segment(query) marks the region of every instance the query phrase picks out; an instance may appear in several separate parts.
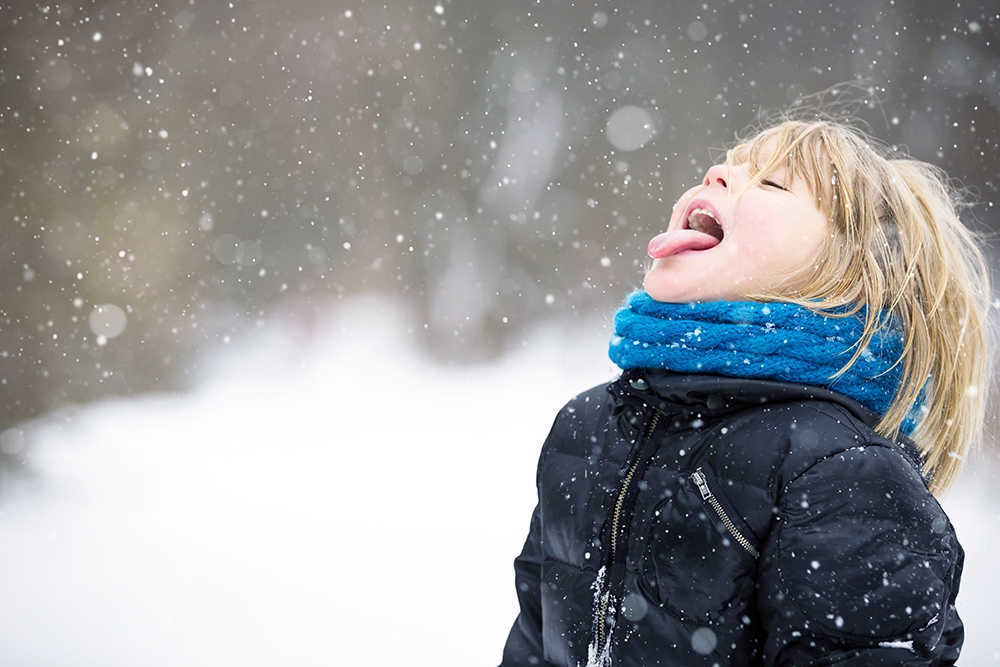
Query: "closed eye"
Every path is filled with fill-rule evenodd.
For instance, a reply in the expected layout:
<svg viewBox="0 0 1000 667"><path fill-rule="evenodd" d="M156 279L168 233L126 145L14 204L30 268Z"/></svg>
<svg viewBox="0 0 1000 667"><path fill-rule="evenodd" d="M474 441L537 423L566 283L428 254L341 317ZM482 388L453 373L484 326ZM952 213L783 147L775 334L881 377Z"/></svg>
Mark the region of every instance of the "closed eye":
<svg viewBox="0 0 1000 667"><path fill-rule="evenodd" d="M764 180L760 182L766 186L773 187L781 190L788 191L788 189L782 185L776 182L769 180Z"/></svg>

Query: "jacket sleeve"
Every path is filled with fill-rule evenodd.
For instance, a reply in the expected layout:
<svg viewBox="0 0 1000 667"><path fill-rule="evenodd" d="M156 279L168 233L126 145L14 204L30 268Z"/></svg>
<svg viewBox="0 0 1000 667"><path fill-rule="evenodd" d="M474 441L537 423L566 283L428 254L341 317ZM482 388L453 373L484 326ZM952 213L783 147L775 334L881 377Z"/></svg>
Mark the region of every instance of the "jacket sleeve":
<svg viewBox="0 0 1000 667"><path fill-rule="evenodd" d="M849 449L818 462L788 484L778 500L776 523L763 548L760 561L758 605L766 634L764 653L766 665L836 665L840 667L953 665L958 656L963 638L962 624L954 607L964 555L946 515L928 491L916 470L897 452L881 445Z"/></svg>
<svg viewBox="0 0 1000 667"><path fill-rule="evenodd" d="M532 514L529 533L521 553L514 561L516 589L520 607L520 611L509 634L503 653L501 667L543 664L541 603L540 596L541 566L542 559L540 540L540 515L537 505Z"/></svg>

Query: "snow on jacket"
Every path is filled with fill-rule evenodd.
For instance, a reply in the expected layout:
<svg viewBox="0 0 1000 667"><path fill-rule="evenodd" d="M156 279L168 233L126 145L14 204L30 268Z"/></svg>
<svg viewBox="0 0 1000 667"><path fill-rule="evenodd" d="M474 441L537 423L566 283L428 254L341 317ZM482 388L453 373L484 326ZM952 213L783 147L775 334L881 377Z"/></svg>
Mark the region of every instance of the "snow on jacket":
<svg viewBox="0 0 1000 667"><path fill-rule="evenodd" d="M560 411L541 453L537 474L538 504L531 519L529 536L514 566L520 611L505 646L502 665L614 666L777 665L951 665L957 659L964 632L954 605L964 556L952 526L922 478L916 449L907 441L892 443L873 432L877 416L853 400L832 391L788 383L630 369L612 384L581 393Z"/></svg>

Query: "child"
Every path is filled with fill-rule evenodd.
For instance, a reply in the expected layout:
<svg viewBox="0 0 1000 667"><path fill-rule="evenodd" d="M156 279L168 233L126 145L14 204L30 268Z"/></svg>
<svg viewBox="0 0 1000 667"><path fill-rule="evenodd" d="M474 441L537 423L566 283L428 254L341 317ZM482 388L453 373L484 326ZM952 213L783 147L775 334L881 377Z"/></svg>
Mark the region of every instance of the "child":
<svg viewBox="0 0 1000 667"><path fill-rule="evenodd" d="M955 214L959 203L942 172L927 164L894 156L849 126L826 120L786 120L740 143L675 205L668 230L652 239L648 251L654 261L641 291L631 295L616 317L609 355L624 371L619 380L579 395L560 412L544 445L537 472L538 502L523 551L514 563L520 612L504 648L503 665L615 666L768 665L951 665L959 656L964 630L954 605L964 556L952 527L935 498L948 488L983 424L987 361L988 272L976 242Z"/></svg>

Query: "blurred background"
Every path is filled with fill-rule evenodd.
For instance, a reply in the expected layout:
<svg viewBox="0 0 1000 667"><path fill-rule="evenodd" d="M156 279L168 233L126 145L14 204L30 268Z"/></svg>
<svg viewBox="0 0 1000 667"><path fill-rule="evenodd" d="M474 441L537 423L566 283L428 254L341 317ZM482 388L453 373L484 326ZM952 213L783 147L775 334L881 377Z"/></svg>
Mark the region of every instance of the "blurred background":
<svg viewBox="0 0 1000 667"><path fill-rule="evenodd" d="M156 3L96 1L68 3L7 2L0 11L0 430L57 406L105 396L187 386L204 352L267 328L278 312L308 320L349 294L372 292L399 294L420 313L414 338L441 361L476 361L502 354L536 320L612 308L640 279L646 241L663 228L673 202L761 111L787 108L796 98L851 80L870 92L856 110L878 138L942 167L979 198L967 221L984 232L1000 228L997 179L1000 172L1000 21L995 3L848 1L799 7L733 2L385 2L164 0Z"/></svg>
<svg viewBox="0 0 1000 667"><path fill-rule="evenodd" d="M965 219L991 245L1000 226L1000 13L995 2L859 0L807 3L632 1L627 3L502 0L460 2L195 0L4 3L0 9L0 516L16 516L14 489L31 477L58 476L41 447L54 432L76 434L88 404L128 396L202 396L214 380L243 367L266 374L274 356L298 368L366 348L353 373L383 373L387 352L363 346L380 324L397 330L384 344L413 351L401 364L417 377L454 372L452 387L482 389L506 363L526 363L524 347L548 331L581 339L588 361L565 359L566 342L546 348L562 360L539 368L560 377L525 450L523 487L530 496L531 464L554 410L571 393L611 375L602 349L610 314L624 295L640 284L647 240L664 229L672 204L760 114L794 106L802 97L835 87L824 100L838 99L881 140L946 169L973 197ZM232 418L269 407L248 397L218 410ZM354 393L385 397L383 381L361 381ZM359 379L334 363L327 380L353 384ZM189 463L199 455L164 439L161 446ZM342 346L311 358L285 349L320 350L322 338ZM321 432L319 403L303 419ZM153 429L174 421L167 407ZM360 309L357 301L375 297L379 305ZM126 447L101 462L130 457Z"/></svg>

